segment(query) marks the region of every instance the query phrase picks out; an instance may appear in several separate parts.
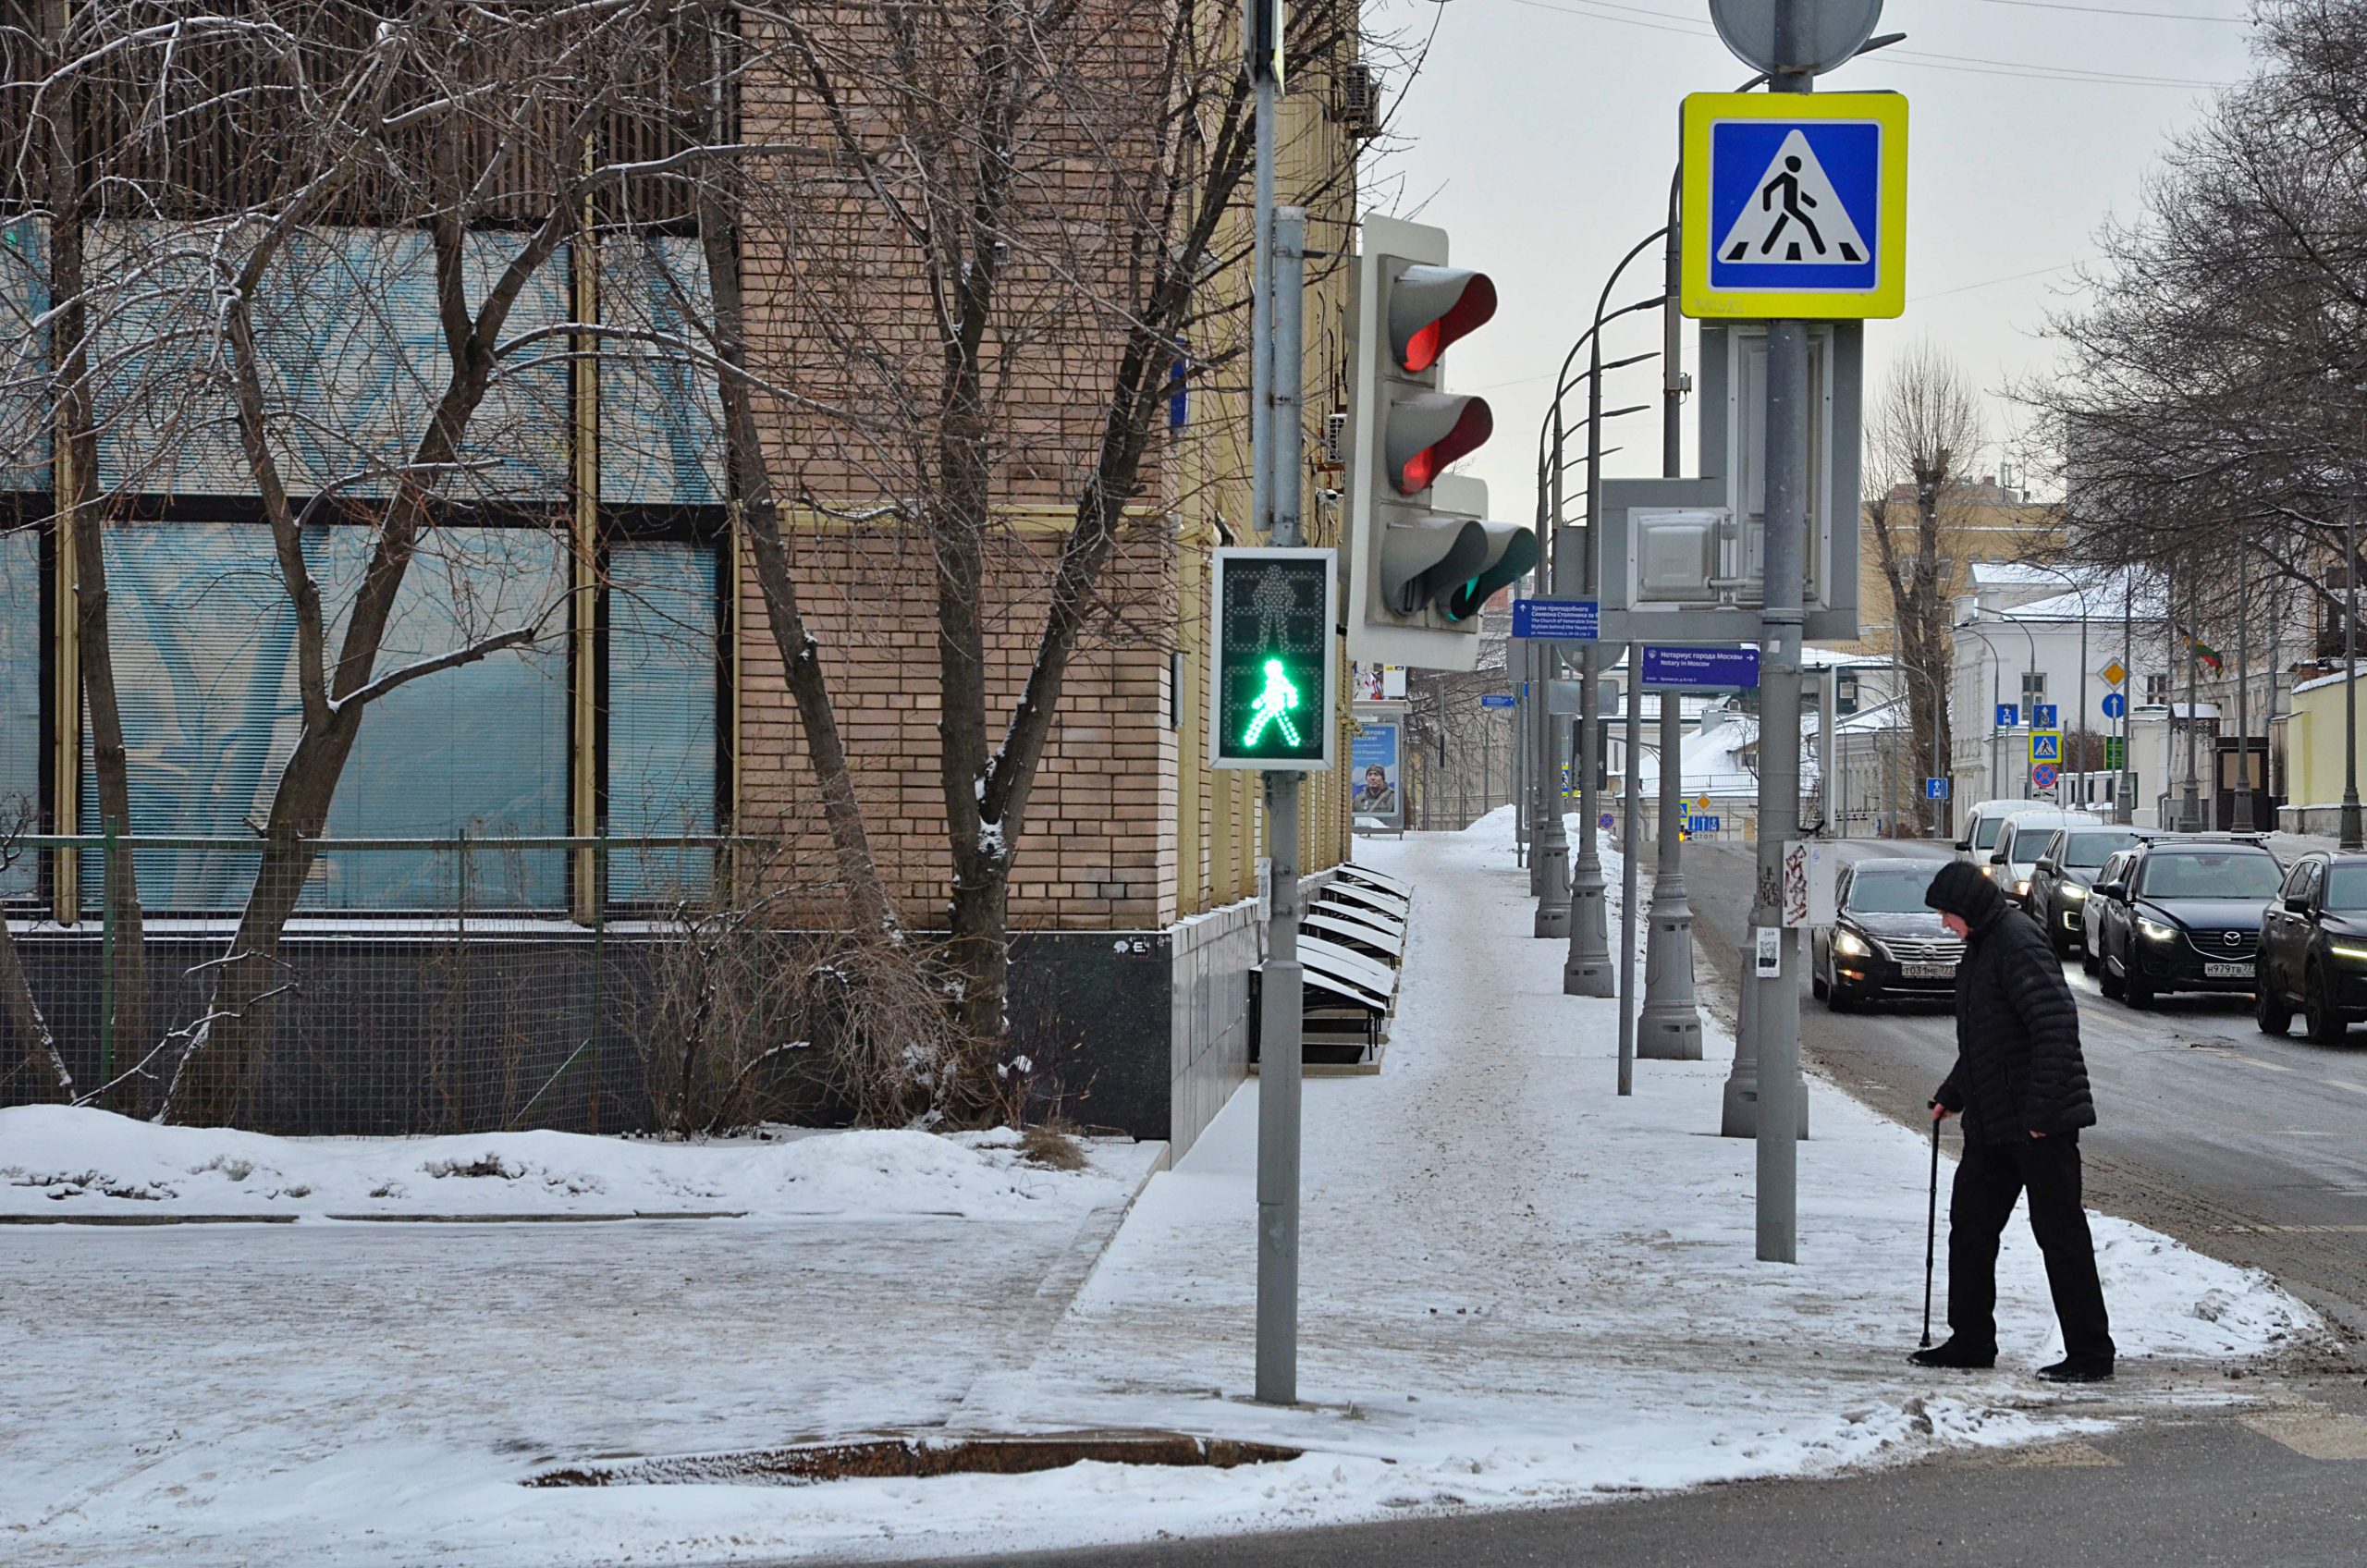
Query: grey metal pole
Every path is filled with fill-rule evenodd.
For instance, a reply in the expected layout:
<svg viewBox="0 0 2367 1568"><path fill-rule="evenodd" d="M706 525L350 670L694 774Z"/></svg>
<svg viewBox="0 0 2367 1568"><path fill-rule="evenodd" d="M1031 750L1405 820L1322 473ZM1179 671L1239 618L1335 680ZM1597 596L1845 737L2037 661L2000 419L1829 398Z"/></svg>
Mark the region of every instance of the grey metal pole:
<svg viewBox="0 0 2367 1568"><path fill-rule="evenodd" d="M1295 1403L1303 1065L1303 976L1296 951L1300 911L1298 889L1301 775L1270 770L1264 775L1270 869L1270 919L1262 987L1257 1181L1258 1220L1256 1395L1262 1403ZM1290 207L1272 212L1274 341L1267 356L1271 371L1269 419L1268 536L1278 547L1300 545L1302 311L1306 223L1304 209ZM1270 81L1261 80L1261 143L1271 131Z"/></svg>
<svg viewBox="0 0 2367 1568"><path fill-rule="evenodd" d="M1784 862L1786 847L1797 835L1801 726L1800 709L1809 458L1809 336L1804 322L1777 319L1768 324L1766 362L1764 577L1762 596L1758 875L1752 925L1760 933L1774 932L1775 973L1750 976L1758 996L1757 1256L1763 1261L1797 1262L1797 1124L1800 1100L1798 943L1784 924ZM1785 63L1799 58L1809 18L1809 0L1783 0L1775 15L1775 58ZM1782 71L1771 77L1770 92L1809 92L1814 82L1808 72Z"/></svg>
<svg viewBox="0 0 2367 1568"><path fill-rule="evenodd" d="M2135 706L2129 693L2138 682L2138 613L2133 603L2136 575L2123 566L2121 572L2121 766L2112 778L2112 819L2123 827L2138 819L2138 801L2128 787L2128 717Z"/></svg>
<svg viewBox="0 0 2367 1568"><path fill-rule="evenodd" d="M1627 643L1625 763L1623 778L1622 889L1623 897L1617 962L1619 998L1618 1060L1618 1094L1632 1095L1637 1042L1636 942L1639 904L1639 861L1638 823L1640 815L1641 693L1642 643Z"/></svg>
<svg viewBox="0 0 2367 1568"><path fill-rule="evenodd" d="M2199 659L2195 641L2199 631L2199 573L2189 572L2188 627L2184 634L2188 677L2187 763L2179 811L2179 830L2195 833L2203 827L2200 799L2199 774Z"/></svg>
<svg viewBox="0 0 2367 1568"><path fill-rule="evenodd" d="M1699 1060L1703 1058L1702 1028L1695 992L1693 922L1682 869L1683 769L1682 693L1673 688L1659 692L1656 873L1650 918L1643 997L1638 1025L1637 1054L1647 1060ZM1663 391L1662 412L1662 474L1671 478L1682 475L1682 407L1685 386L1682 372L1680 169L1671 187L1669 229L1664 248ZM1640 665L1634 671L1640 684Z"/></svg>
<svg viewBox="0 0 2367 1568"><path fill-rule="evenodd" d="M2345 784L2339 816L2339 847L2348 852L2367 848L2367 836L2363 836L2358 778L2357 631L2359 612L2356 579L2360 557L2358 549L2356 481L2346 505L2345 533L2346 553L2345 580Z"/></svg>
<svg viewBox="0 0 2367 1568"><path fill-rule="evenodd" d="M1578 839L1572 863L1564 935L1569 944L1562 978L1564 995L1607 998L1614 995L1616 983L1609 948L1606 891L1600 855L1598 820L1601 802L1597 781L1602 736L1598 685L1601 667L1598 643L1588 643L1580 648L1580 730L1576 751L1580 801ZM1583 594L1599 597L1600 580L1600 473L1602 418L1602 374L1599 305L1589 354L1586 516Z"/></svg>
<svg viewBox="0 0 2367 1568"><path fill-rule="evenodd" d="M1551 714L1551 683L1559 658L1551 643L1534 643L1539 679L1542 748L1539 753L1540 812L1533 834L1533 854L1538 864L1538 903L1532 935L1541 940L1567 937L1569 917L1569 845L1564 827L1560 778L1562 747ZM1552 594L1560 597L1573 593L1577 563L1570 559L1564 531L1563 419L1558 398L1551 411L1552 434L1548 490L1551 514L1548 533L1539 545L1550 547L1547 579Z"/></svg>
<svg viewBox="0 0 2367 1568"><path fill-rule="evenodd" d="M2249 728L2250 632L2248 619L2249 559L2240 537L2238 544L2238 732L2237 773L2232 800L2233 826L2244 832L2257 828L2257 815L2250 765Z"/></svg>

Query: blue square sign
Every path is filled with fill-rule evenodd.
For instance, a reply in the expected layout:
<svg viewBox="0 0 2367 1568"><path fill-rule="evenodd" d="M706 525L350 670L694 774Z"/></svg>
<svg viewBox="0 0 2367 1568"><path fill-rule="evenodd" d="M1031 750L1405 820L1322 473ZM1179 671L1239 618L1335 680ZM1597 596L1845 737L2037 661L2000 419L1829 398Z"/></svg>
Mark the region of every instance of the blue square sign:
<svg viewBox="0 0 2367 1568"><path fill-rule="evenodd" d="M2003 729L2019 728L2019 711L2017 704L2001 704L1996 705L1993 728Z"/></svg>
<svg viewBox="0 0 2367 1568"><path fill-rule="evenodd" d="M1726 120L1712 127L1710 233L1717 237L1709 258L1709 282L1715 289L1872 291L1879 279L1878 240L1883 127L1870 122L1803 122Z"/></svg>

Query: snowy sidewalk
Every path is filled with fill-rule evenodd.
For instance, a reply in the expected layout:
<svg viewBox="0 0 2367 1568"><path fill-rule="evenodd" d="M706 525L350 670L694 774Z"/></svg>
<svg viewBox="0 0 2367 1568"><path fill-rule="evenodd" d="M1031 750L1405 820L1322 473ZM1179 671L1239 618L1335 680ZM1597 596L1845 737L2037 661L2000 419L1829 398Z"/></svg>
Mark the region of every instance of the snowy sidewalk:
<svg viewBox="0 0 2367 1568"><path fill-rule="evenodd" d="M1156 1175L1073 1305L1045 1297L1082 1222L1031 1223L983 1197L968 1219L927 1220L918 1181L894 1219L472 1228L326 1224L128 1232L1 1230L0 1536L12 1561L525 1564L889 1558L1317 1524L1433 1507L1545 1505L1630 1490L1892 1461L1945 1443L2012 1443L2094 1416L2103 1405L2032 1381L2053 1334L2039 1261L2017 1220L2002 1268L2005 1368L1987 1376L1909 1376L1920 1285L1926 1145L1821 1084L1800 1161L1801 1264L1753 1261L1752 1145L1715 1136L1725 1062L1638 1064L1635 1096L1615 1097L1613 1004L1560 994L1561 946L1529 937L1530 906L1498 817L1471 831L1359 849L1417 887L1402 1007L1382 1076L1307 1083L1300 1408L1252 1403L1256 1084L1238 1095L1175 1170ZM515 1483L557 1458L703 1452L895 1427L988 1434L1156 1427L1285 1443L1305 1458L1221 1472L1087 1464L1030 1476L525 1490ZM2103 1268L2126 1373L2110 1398L2196 1397L2165 1359L2248 1356L2314 1328L2309 1314L2268 1283L2124 1222L2100 1222Z"/></svg>

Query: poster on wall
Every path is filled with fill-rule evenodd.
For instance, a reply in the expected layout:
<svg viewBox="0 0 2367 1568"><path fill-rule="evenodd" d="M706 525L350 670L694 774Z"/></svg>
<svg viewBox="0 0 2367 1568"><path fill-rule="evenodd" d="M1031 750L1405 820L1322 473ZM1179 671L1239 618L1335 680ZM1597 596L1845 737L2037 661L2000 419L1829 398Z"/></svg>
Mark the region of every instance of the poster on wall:
<svg viewBox="0 0 2367 1568"><path fill-rule="evenodd" d="M1404 827L1403 794L1401 790L1402 729L1395 718L1362 717L1351 746L1351 805L1356 827L1362 830L1384 829L1402 832Z"/></svg>
<svg viewBox="0 0 2367 1568"><path fill-rule="evenodd" d="M1404 667L1358 662L1354 667L1355 690L1354 700L1361 702L1403 701L1407 697L1406 672Z"/></svg>

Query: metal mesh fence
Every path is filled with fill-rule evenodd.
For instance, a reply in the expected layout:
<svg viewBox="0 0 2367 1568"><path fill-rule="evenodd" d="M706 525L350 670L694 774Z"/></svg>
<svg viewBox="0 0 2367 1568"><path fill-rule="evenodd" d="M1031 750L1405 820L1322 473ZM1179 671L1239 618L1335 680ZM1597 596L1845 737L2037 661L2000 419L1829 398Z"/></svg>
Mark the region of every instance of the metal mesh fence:
<svg viewBox="0 0 2367 1568"><path fill-rule="evenodd" d="M757 1009L754 986L774 968L795 972L798 943L828 942L746 920L746 908L787 909L777 864L757 891L732 891L756 850L720 838L478 839L321 841L292 914L267 945L239 939L239 913L262 853L252 839L31 837L18 840L18 874L5 889L17 954L80 1097L134 1114L153 1114L190 1042L222 1029L224 979L241 955L264 951L264 983L236 1016L253 1054L235 1121L256 1130L300 1134L383 1134L536 1128L612 1132L677 1123L692 1110L685 1084L702 1071L681 1048L688 1017L713 1038L715 1007ZM0 1104L53 1096L31 1077L30 1054L12 1039L0 1047ZM117 916L107 867L128 864L141 893L137 915ZM178 907L150 890L236 888L229 907Z"/></svg>

